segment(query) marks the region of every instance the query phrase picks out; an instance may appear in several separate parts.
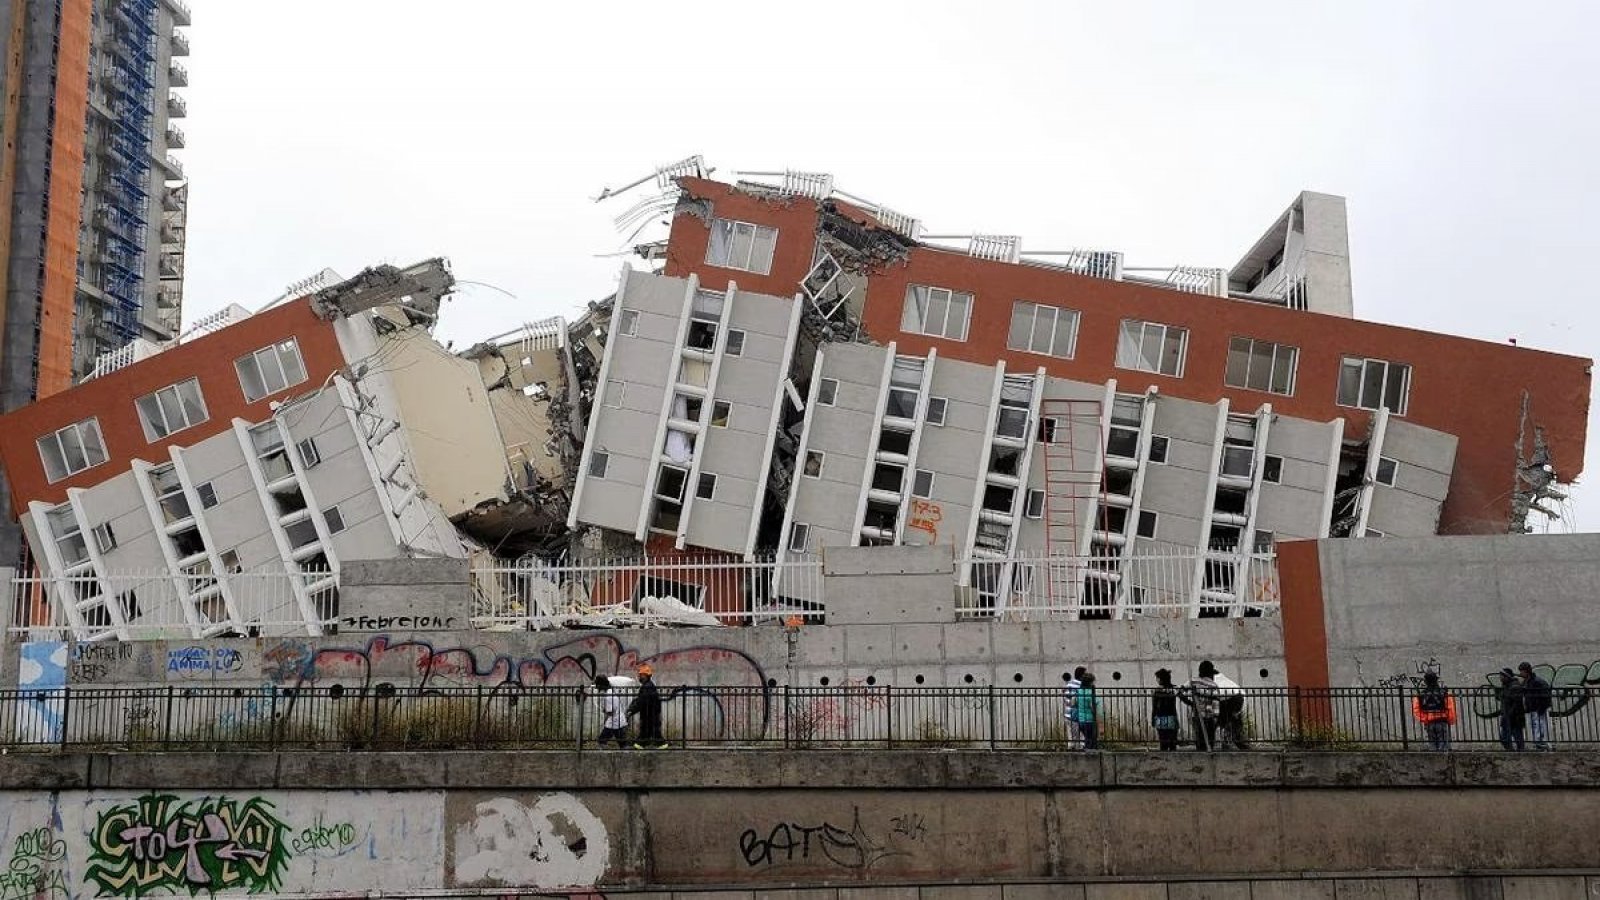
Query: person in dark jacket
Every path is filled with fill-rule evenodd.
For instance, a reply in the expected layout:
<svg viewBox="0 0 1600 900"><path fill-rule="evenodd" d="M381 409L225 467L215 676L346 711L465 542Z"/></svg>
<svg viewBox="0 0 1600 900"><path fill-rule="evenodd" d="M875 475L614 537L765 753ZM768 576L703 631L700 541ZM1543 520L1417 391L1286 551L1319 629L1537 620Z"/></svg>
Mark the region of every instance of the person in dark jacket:
<svg viewBox="0 0 1600 900"><path fill-rule="evenodd" d="M1081 678L1081 683L1078 689L1075 706L1078 727L1083 739L1083 749L1087 751L1098 750L1099 709L1094 676L1091 672L1085 672Z"/></svg>
<svg viewBox="0 0 1600 900"><path fill-rule="evenodd" d="M1220 705L1220 694L1218 685L1213 677L1219 672L1210 660L1200 662L1197 672L1197 677L1191 680L1188 686L1179 692L1179 700L1192 708L1196 750L1205 751L1215 749Z"/></svg>
<svg viewBox="0 0 1600 900"><path fill-rule="evenodd" d="M1538 676L1529 662L1522 662L1519 667L1528 732L1536 750L1550 750L1550 712L1552 705L1552 690L1549 682Z"/></svg>
<svg viewBox="0 0 1600 900"><path fill-rule="evenodd" d="M630 718L637 714L639 721L638 735L633 747L637 749L663 749L668 745L662 734L662 702L659 690L653 680L653 668L648 664L638 667L640 686L637 695L630 704L627 711Z"/></svg>
<svg viewBox="0 0 1600 900"><path fill-rule="evenodd" d="M1155 676L1159 685L1152 693L1151 703L1152 724L1157 733L1160 751L1177 750L1179 729L1177 689L1173 685L1171 671L1164 668L1156 671Z"/></svg>
<svg viewBox="0 0 1600 900"><path fill-rule="evenodd" d="M1523 751L1525 747L1524 734L1526 715L1523 688L1512 669L1505 667L1500 674L1501 685L1496 689L1496 697L1500 705L1499 725L1500 731L1499 737L1502 747L1507 750Z"/></svg>

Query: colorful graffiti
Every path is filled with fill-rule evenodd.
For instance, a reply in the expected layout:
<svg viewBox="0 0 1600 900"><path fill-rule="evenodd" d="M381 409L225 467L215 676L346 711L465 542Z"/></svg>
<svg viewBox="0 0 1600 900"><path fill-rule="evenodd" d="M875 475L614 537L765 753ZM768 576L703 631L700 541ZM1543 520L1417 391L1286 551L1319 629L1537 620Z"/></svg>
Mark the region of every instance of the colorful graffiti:
<svg viewBox="0 0 1600 900"><path fill-rule="evenodd" d="M1552 687L1552 706L1550 712L1551 718L1566 718L1577 714L1590 703L1596 687L1600 687L1600 659L1589 664L1571 663L1557 665L1541 664L1533 666L1535 674L1547 681ZM1477 690L1474 695L1473 713L1480 718L1491 719L1499 716L1498 703L1491 691ZM1496 689L1500 684L1499 672L1485 673L1485 685Z"/></svg>
<svg viewBox="0 0 1600 900"><path fill-rule="evenodd" d="M61 689L67 685L68 655L67 643L58 641L33 641L20 644L18 688L24 692L17 711L16 735L19 743L55 743L62 739L64 702Z"/></svg>
<svg viewBox="0 0 1600 900"><path fill-rule="evenodd" d="M458 885L489 884L558 888L592 886L603 877L610 861L610 840L605 824L580 800L567 792L542 795L531 808L511 798L499 797L476 804L474 821L458 826L453 839Z"/></svg>
<svg viewBox="0 0 1600 900"><path fill-rule="evenodd" d="M923 531L929 535L928 543L938 543L939 525L942 521L942 507L938 504L931 501L919 499L913 499L911 503L910 514L905 527Z"/></svg>
<svg viewBox="0 0 1600 900"><path fill-rule="evenodd" d="M129 803L115 805L100 812L90 838L86 877L103 894L134 897L185 892L192 895L242 888L253 894L277 891L282 881L290 854L287 838L290 829L275 813L271 803L258 797L242 801L217 796L183 802L175 796L151 794Z"/></svg>
<svg viewBox="0 0 1600 900"><path fill-rule="evenodd" d="M227 674L239 671L243 666L243 656L237 649L226 647L209 648L198 646L168 649L166 671L184 678L211 677L217 674Z"/></svg>
<svg viewBox="0 0 1600 900"><path fill-rule="evenodd" d="M66 859L66 845L50 828L40 827L25 832L17 837L6 869L0 872L0 900L50 900L70 896L61 869Z"/></svg>
<svg viewBox="0 0 1600 900"><path fill-rule="evenodd" d="M377 636L358 647L318 648L306 640L283 640L264 653L267 678L276 684L295 688L339 685L382 690L396 681L409 682L420 688L483 687L495 694L545 686L581 688L591 685L596 675L631 674L642 664L650 664L668 702L694 698L715 708L717 730L735 729L754 738L764 735L770 723L772 700L764 671L752 657L738 650L711 646L680 648L645 657L610 635L591 635L546 648L539 656L517 657L483 646L438 647L426 640ZM730 710L720 697L707 688L748 687L752 701ZM296 697L290 696L287 709L292 712Z"/></svg>

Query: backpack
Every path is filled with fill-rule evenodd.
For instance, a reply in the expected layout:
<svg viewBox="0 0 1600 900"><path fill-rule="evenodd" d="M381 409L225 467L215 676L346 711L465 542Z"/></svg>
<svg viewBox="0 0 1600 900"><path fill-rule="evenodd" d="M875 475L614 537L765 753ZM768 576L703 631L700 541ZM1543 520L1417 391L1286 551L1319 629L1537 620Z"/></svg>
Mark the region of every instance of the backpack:
<svg viewBox="0 0 1600 900"><path fill-rule="evenodd" d="M1419 708L1426 712L1444 712L1447 707L1445 692L1443 688L1425 688L1419 694Z"/></svg>

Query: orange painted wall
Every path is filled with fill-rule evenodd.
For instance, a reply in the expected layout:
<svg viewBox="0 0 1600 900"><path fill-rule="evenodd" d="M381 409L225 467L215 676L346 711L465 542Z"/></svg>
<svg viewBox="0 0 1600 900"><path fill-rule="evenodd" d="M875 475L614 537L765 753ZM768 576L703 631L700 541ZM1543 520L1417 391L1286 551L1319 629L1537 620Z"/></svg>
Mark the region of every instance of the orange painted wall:
<svg viewBox="0 0 1600 900"><path fill-rule="evenodd" d="M155 464L167 459L169 445L188 446L229 429L235 417L258 423L270 417L270 402L316 389L345 363L332 324L315 317L307 300L300 300L260 313L241 323L200 338L0 417L0 462L12 487L13 516L20 516L31 500L52 504L64 501L68 487L87 487L126 471L135 457ZM54 484L48 482L35 443L36 439L91 415L98 417L110 460ZM138 397L191 377L198 377L209 416L207 421L151 444L147 441L134 403ZM252 403L246 401L233 364L237 358L289 337L296 337L308 374L307 381Z"/></svg>
<svg viewBox="0 0 1600 900"><path fill-rule="evenodd" d="M1056 269L975 259L963 253L917 248L904 260L870 277L864 320L867 332L880 342L897 341L901 352L921 354L936 346L940 356L988 364L1004 358L1010 367L1031 371L1043 365L1051 375L1094 383L1116 378L1126 391L1157 385L1162 393L1210 403L1227 396L1236 409L1252 410L1269 401L1276 412L1313 420L1348 419L1347 436L1365 435L1371 413L1336 405L1337 377L1344 354L1406 362L1414 367L1407 421L1459 436L1456 468L1440 522L1444 533L1494 533L1503 531L1509 512L1522 393L1529 392L1534 420L1544 427L1560 478L1569 482L1582 472L1592 360L1376 323L1069 274ZM732 273L742 289L790 296L810 265L817 220L816 204L805 200L777 201L754 198L717 183L686 178L684 187L712 202L716 215L776 226L780 231L772 274L766 277ZM1294 345L1300 350L1295 396L1288 397L1226 387L1223 381L1230 338L1237 335ZM1120 369L1114 365L1119 328L1123 318L1139 318L1189 328L1186 370L1182 379ZM1018 298L1075 309L1081 312L1076 358L1069 361L1006 348L1012 305ZM913 282L972 292L975 298L968 338L964 343L899 332L906 287ZM680 277L696 271L709 283L727 279L727 271L704 264L708 225L696 216L680 214L673 221L666 272Z"/></svg>
<svg viewBox="0 0 1600 900"><path fill-rule="evenodd" d="M5 202L0 202L0 273L9 273L11 249L10 244L14 205L11 201L15 185L18 123L20 115L23 54L25 39L26 9L24 0L9 0L11 31L7 41L8 51L4 60L3 109L0 113L0 198L7 198ZM0 324L6 320L7 291L0 288Z"/></svg>
<svg viewBox="0 0 1600 900"><path fill-rule="evenodd" d="M72 384L72 350L84 166L84 148L88 106L88 85L92 0L62 0L58 39L57 74L51 154L51 168L45 244L45 260L40 327L38 377L34 395L41 399L68 389Z"/></svg>

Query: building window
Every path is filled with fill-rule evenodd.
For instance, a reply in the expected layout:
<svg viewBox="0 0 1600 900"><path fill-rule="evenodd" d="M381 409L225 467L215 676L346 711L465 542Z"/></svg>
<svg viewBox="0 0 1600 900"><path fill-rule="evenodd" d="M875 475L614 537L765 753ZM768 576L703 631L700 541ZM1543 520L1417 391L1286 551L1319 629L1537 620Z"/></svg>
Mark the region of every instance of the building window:
<svg viewBox="0 0 1600 900"><path fill-rule="evenodd" d="M285 535L291 547L296 550L318 542L320 539L313 521L309 515L284 527Z"/></svg>
<svg viewBox="0 0 1600 900"><path fill-rule="evenodd" d="M908 286L901 324L902 331L959 341L966 341L973 297L970 293L957 292L950 289L913 284Z"/></svg>
<svg viewBox="0 0 1600 900"><path fill-rule="evenodd" d="M610 408L620 408L624 405L626 383L618 380L608 380L605 385L603 401L604 406Z"/></svg>
<svg viewBox="0 0 1600 900"><path fill-rule="evenodd" d="M227 550L220 553L220 560L224 571L231 574L240 574L243 570L243 566L236 550Z"/></svg>
<svg viewBox="0 0 1600 900"><path fill-rule="evenodd" d="M1144 398L1140 396L1119 395L1114 398L1105 451L1108 455L1137 461L1139 441L1143 424Z"/></svg>
<svg viewBox="0 0 1600 900"><path fill-rule="evenodd" d="M1246 479L1252 477L1254 470L1255 448L1257 432L1257 422L1253 415L1228 416L1226 422L1219 471L1222 476Z"/></svg>
<svg viewBox="0 0 1600 900"><path fill-rule="evenodd" d="M1281 483L1283 457L1272 455L1264 455L1262 481L1269 483Z"/></svg>
<svg viewBox="0 0 1600 900"><path fill-rule="evenodd" d="M810 524L795 521L791 526L788 543L788 549L792 552L805 552L808 548L809 542Z"/></svg>
<svg viewBox="0 0 1600 900"><path fill-rule="evenodd" d="M1275 551L1275 533L1271 531L1258 530L1253 533L1253 544L1254 552L1260 554L1269 554Z"/></svg>
<svg viewBox="0 0 1600 900"><path fill-rule="evenodd" d="M1026 301L1014 302L1007 347L1011 349L1069 359L1074 357L1079 315L1077 311L1038 304Z"/></svg>
<svg viewBox="0 0 1600 900"><path fill-rule="evenodd" d="M912 491L912 496L925 499L931 498L934 479L934 472L927 470L919 469L915 472Z"/></svg>
<svg viewBox="0 0 1600 900"><path fill-rule="evenodd" d="M1232 387L1291 396L1294 390L1298 350L1292 346L1243 337L1232 337L1225 375L1225 383Z"/></svg>
<svg viewBox="0 0 1600 900"><path fill-rule="evenodd" d="M702 473L699 477L696 493L696 499L710 500L714 499L717 481L717 475L712 473Z"/></svg>
<svg viewBox="0 0 1600 900"><path fill-rule="evenodd" d="M729 426L731 415L731 404L727 401L713 401L712 410L711 427L725 428Z"/></svg>
<svg viewBox="0 0 1600 900"><path fill-rule="evenodd" d="M118 544L111 523L107 522L96 526L92 531L98 552L104 554L115 548Z"/></svg>
<svg viewBox="0 0 1600 900"><path fill-rule="evenodd" d="M56 544L64 567L69 568L87 561L89 557L87 544L81 532L81 527L70 504L63 504L52 509L45 514L50 533Z"/></svg>
<svg viewBox="0 0 1600 900"><path fill-rule="evenodd" d="M593 478L600 479L605 479L609 461L609 454L601 451L596 451L591 454L588 470L588 475Z"/></svg>
<svg viewBox="0 0 1600 900"><path fill-rule="evenodd" d="M1046 444L1055 444L1058 439L1058 431L1059 421L1053 417L1041 417L1036 428L1036 436L1039 443Z"/></svg>
<svg viewBox="0 0 1600 900"><path fill-rule="evenodd" d="M1148 460L1153 463L1163 464L1167 462L1170 444L1170 440L1167 436L1159 435L1152 435L1148 452Z"/></svg>
<svg viewBox="0 0 1600 900"><path fill-rule="evenodd" d="M742 356L746 338L746 332L738 329L730 329L728 333L725 351L728 356Z"/></svg>
<svg viewBox="0 0 1600 900"><path fill-rule="evenodd" d="M826 378L821 380L818 389L817 404L823 406L831 406L835 405L839 383L837 379Z"/></svg>
<svg viewBox="0 0 1600 900"><path fill-rule="evenodd" d="M655 494L658 498L679 503L683 501L688 478L687 470L679 467L663 465L659 469Z"/></svg>
<svg viewBox="0 0 1600 900"><path fill-rule="evenodd" d="M325 524L330 535L342 532L346 526L339 508L336 506L328 509L323 512L323 516Z"/></svg>
<svg viewBox="0 0 1600 900"><path fill-rule="evenodd" d="M238 359L235 363L237 372L246 401L253 402L307 380L307 374L296 339L291 338Z"/></svg>
<svg viewBox="0 0 1600 900"><path fill-rule="evenodd" d="M941 426L945 425L948 401L945 397L929 397L926 419L926 423L930 425Z"/></svg>
<svg viewBox="0 0 1600 900"><path fill-rule="evenodd" d="M102 434L97 418L92 417L68 426L38 439L36 443L49 482L53 483L106 462L108 458Z"/></svg>
<svg viewBox="0 0 1600 900"><path fill-rule="evenodd" d="M1375 475L1377 483L1389 486L1395 486L1398 466L1397 461L1386 457L1380 457L1378 463Z"/></svg>
<svg viewBox="0 0 1600 900"><path fill-rule="evenodd" d="M1155 539L1159 514L1153 511L1142 510L1139 514L1137 530L1137 536L1142 538Z"/></svg>
<svg viewBox="0 0 1600 900"><path fill-rule="evenodd" d="M293 469L284 446L282 432L275 421L270 421L249 429L253 447L257 454L263 475L263 480L270 485L293 475Z"/></svg>
<svg viewBox="0 0 1600 900"><path fill-rule="evenodd" d="M1024 516L1029 519L1041 519L1044 513L1045 501L1045 494L1043 490L1029 490L1025 496Z"/></svg>
<svg viewBox="0 0 1600 900"><path fill-rule="evenodd" d="M826 455L821 451L807 450L803 468L803 476L811 478L820 478Z"/></svg>
<svg viewBox="0 0 1600 900"><path fill-rule="evenodd" d="M639 316L638 311L633 309L622 309L618 315L618 330L622 335L632 336L636 335Z"/></svg>
<svg viewBox="0 0 1600 900"><path fill-rule="evenodd" d="M181 481L174 466L169 465L149 470L150 480L165 524L172 524L191 518L192 513Z"/></svg>
<svg viewBox="0 0 1600 900"><path fill-rule="evenodd" d="M219 501L214 486L212 482L207 482L201 484L196 487L196 492L201 502L202 508L208 509L217 506Z"/></svg>
<svg viewBox="0 0 1600 900"><path fill-rule="evenodd" d="M1137 320L1122 320L1116 362L1117 367L1178 377L1183 377L1187 340L1187 328Z"/></svg>
<svg viewBox="0 0 1600 900"><path fill-rule="evenodd" d="M321 461L320 453L313 438L307 438L297 442L297 448L304 468L308 469L317 466Z"/></svg>
<svg viewBox="0 0 1600 900"><path fill-rule="evenodd" d="M1386 408L1395 415L1406 415L1408 405L1411 366L1404 364L1375 359L1344 357L1341 366L1337 402L1343 406L1370 409Z"/></svg>
<svg viewBox="0 0 1600 900"><path fill-rule="evenodd" d="M715 218L711 222L710 236L705 263L710 265L764 274L770 274L778 231L774 228L744 222Z"/></svg>
<svg viewBox="0 0 1600 900"><path fill-rule="evenodd" d="M208 414L197 378L191 378L139 398L136 405L147 440L154 442L173 433L208 420Z"/></svg>

